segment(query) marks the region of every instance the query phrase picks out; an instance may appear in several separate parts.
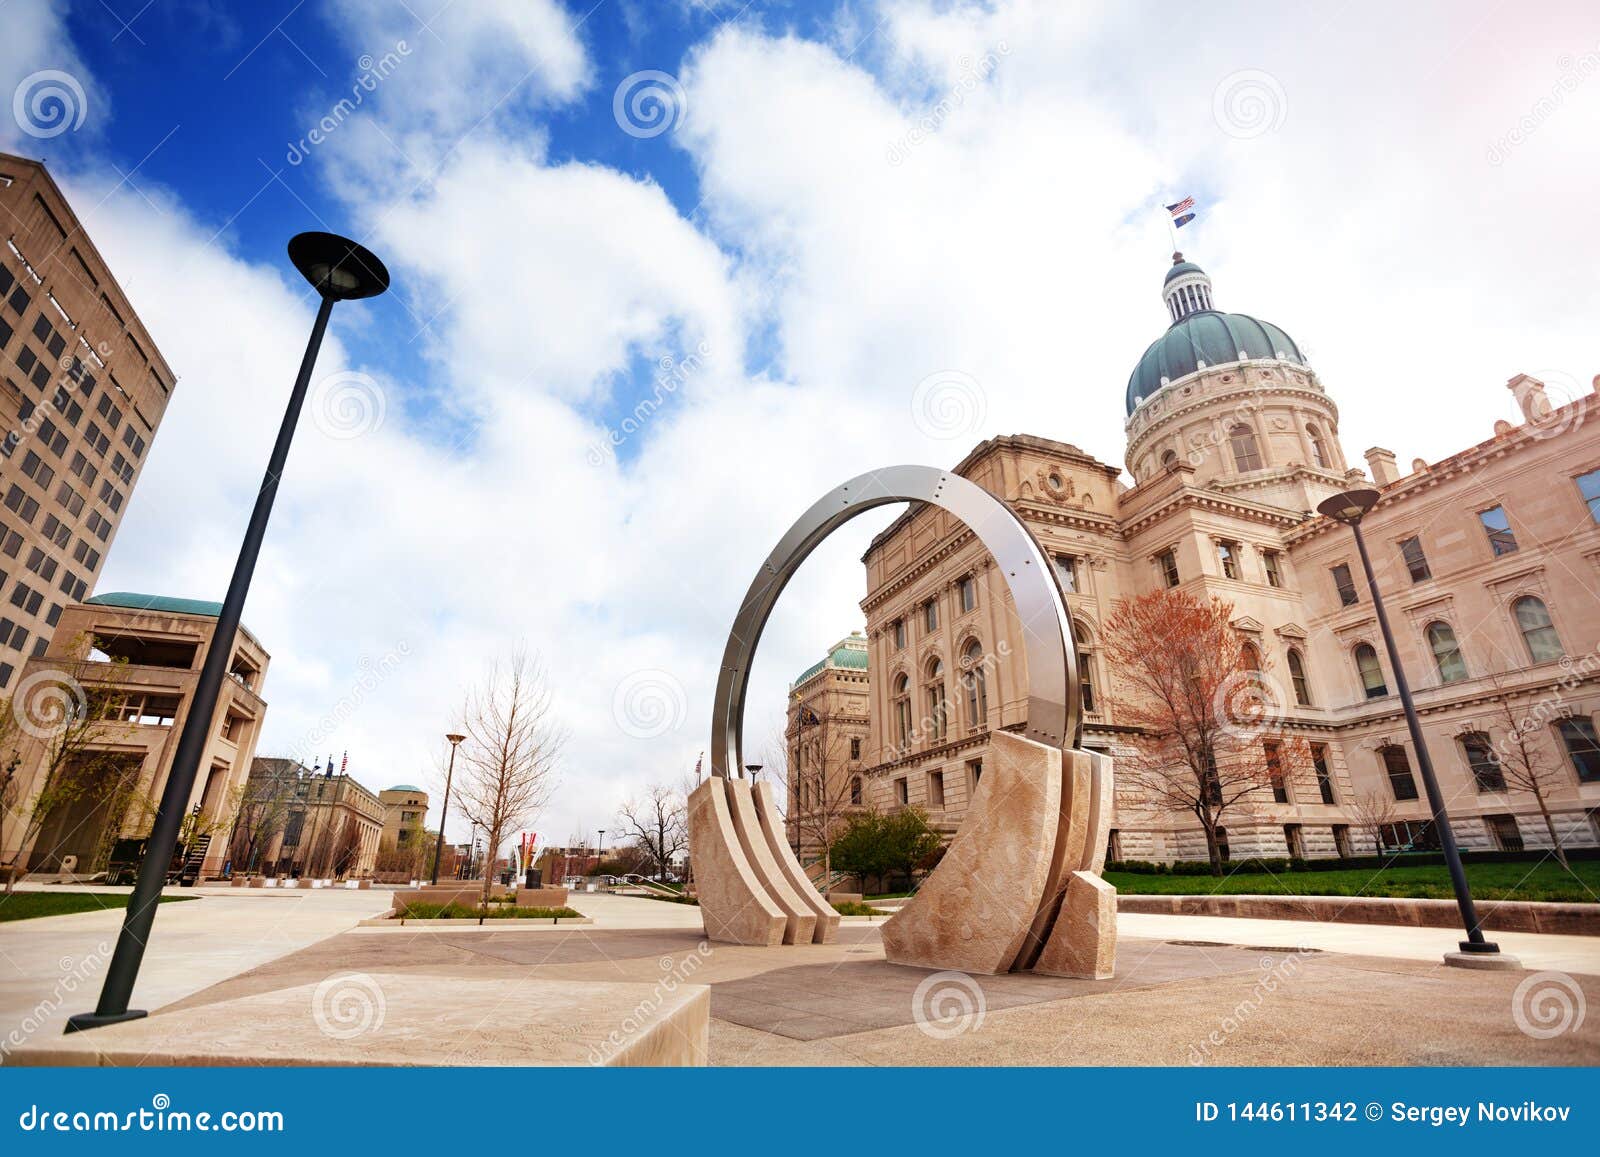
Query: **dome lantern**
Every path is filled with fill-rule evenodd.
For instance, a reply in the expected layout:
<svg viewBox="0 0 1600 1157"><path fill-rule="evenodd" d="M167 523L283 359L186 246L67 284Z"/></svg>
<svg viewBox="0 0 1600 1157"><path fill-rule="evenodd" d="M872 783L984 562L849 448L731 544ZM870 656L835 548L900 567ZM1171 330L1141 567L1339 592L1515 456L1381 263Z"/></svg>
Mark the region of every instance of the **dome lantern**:
<svg viewBox="0 0 1600 1157"><path fill-rule="evenodd" d="M1174 325L1194 313L1214 310L1212 298L1212 282L1200 267L1185 260L1182 252L1173 252L1173 265L1166 277L1163 288L1163 295Z"/></svg>

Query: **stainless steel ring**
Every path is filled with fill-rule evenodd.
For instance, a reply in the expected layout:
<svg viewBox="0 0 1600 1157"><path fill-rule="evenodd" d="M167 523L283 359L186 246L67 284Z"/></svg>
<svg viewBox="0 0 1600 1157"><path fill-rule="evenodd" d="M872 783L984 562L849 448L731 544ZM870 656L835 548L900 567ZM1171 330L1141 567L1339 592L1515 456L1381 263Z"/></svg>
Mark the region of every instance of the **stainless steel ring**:
<svg viewBox="0 0 1600 1157"><path fill-rule="evenodd" d="M1052 566L1033 534L1008 506L977 485L956 474L926 466L902 465L871 471L850 480L820 499L793 525L767 559L748 590L729 635L716 690L710 750L713 776L727 776L743 766L742 733L750 665L772 608L792 576L809 554L840 525L873 508L900 502L923 502L939 507L963 521L989 551L1006 580L1022 630L1029 687L1026 737L1065 749L1079 744L1081 715L1073 635L1062 592Z"/></svg>

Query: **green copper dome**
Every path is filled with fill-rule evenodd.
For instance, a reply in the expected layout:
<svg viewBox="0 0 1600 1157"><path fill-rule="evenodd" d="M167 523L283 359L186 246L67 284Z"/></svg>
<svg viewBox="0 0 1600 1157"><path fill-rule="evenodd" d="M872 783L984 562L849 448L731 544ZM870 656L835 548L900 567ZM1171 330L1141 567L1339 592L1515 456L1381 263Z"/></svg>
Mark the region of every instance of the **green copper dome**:
<svg viewBox="0 0 1600 1157"><path fill-rule="evenodd" d="M865 639L858 632L849 637L839 641L826 658L814 664L801 673L791 686L799 686L829 667L862 670L868 669L868 655Z"/></svg>
<svg viewBox="0 0 1600 1157"><path fill-rule="evenodd" d="M1199 266L1184 260L1181 253L1174 253L1174 263L1164 279L1163 295L1174 320L1168 330L1147 348L1130 375L1125 396L1126 411L1130 416L1142 401L1156 393L1165 384L1205 368L1256 359L1278 359L1303 364L1306 359L1292 338L1277 326L1246 314L1221 312L1213 308L1210 279Z"/></svg>

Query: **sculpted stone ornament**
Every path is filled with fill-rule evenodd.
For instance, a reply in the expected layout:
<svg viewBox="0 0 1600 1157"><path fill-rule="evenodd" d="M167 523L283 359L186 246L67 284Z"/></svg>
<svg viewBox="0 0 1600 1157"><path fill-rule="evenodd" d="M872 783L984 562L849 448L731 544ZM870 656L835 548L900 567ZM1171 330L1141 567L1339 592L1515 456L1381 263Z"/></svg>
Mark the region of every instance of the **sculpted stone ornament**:
<svg viewBox="0 0 1600 1157"><path fill-rule="evenodd" d="M882 928L886 957L894 962L977 974L1032 970L1056 975L1107 979L1114 971L1116 935L1116 892L1100 878L1112 805L1111 759L1079 748L1081 717L1071 625L1054 571L1034 536L1006 505L966 478L930 467L896 466L860 475L820 499L788 532L760 569L733 623L719 676L712 724L711 777L696 788L689 799L690 850L707 937L718 942L761 946L831 942L840 918L816 891L788 844L768 786L743 781L742 727L751 659L776 600L799 565L837 527L869 509L900 502L929 502L962 520L986 547L1005 576L1020 623L1030 686L1025 731L991 733L992 753L959 834L919 892Z"/></svg>

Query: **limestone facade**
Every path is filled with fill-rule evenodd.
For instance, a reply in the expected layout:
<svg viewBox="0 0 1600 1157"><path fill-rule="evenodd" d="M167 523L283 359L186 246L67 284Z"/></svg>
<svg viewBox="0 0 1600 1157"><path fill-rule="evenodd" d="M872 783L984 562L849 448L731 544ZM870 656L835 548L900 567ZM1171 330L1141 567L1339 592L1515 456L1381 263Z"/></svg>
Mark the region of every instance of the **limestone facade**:
<svg viewBox="0 0 1600 1157"><path fill-rule="evenodd" d="M1503 752L1512 731L1527 733L1543 765L1558 829L1568 847L1600 843L1600 749L1594 740L1600 691L1600 402L1593 394L1553 406L1540 382L1521 374L1507 384L1522 421L1494 421L1492 436L1448 458L1401 471L1392 452L1375 446L1364 455L1372 481L1344 455L1337 405L1297 350L1206 362L1130 393L1125 466L1132 479L1070 444L1032 435L997 436L980 443L953 469L1011 505L1055 561L1075 627L1087 721L1085 747L1114 754L1133 737L1118 721L1098 640L1119 599L1166 585L1226 599L1279 695L1286 726L1313 744L1315 775L1224 819L1231 857L1371 853L1352 815L1351 802L1368 794L1393 803L1385 846L1430 846L1426 800L1350 530L1314 513L1323 497L1360 485L1377 485L1382 497L1362 526L1457 834L1467 849L1540 848L1551 843L1533 795L1503 788L1485 749ZM864 557L868 715L862 799L883 809L916 804L948 835L959 826L998 729L1018 730L1024 721L1026 687L1017 623L1002 576L968 530L936 508L912 507L875 538ZM1110 859L1204 860L1204 838L1192 818L1153 811L1121 793L1108 842ZM1215 316L1207 279L1198 312ZM791 756L791 809L797 785Z"/></svg>

